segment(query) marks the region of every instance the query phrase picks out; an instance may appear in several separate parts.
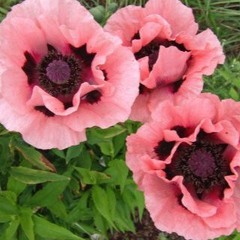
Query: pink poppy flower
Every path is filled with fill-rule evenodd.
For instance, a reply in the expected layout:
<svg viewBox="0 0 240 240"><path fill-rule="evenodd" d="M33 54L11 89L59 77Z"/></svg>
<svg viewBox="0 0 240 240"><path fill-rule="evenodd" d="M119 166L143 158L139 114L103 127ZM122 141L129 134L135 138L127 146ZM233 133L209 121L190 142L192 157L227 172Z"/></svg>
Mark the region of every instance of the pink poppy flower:
<svg viewBox="0 0 240 240"><path fill-rule="evenodd" d="M121 38L124 46L128 46L133 52L140 65L141 77L140 96L136 99L131 116L132 120L137 120L145 122L149 120L150 112L156 107L156 103L172 96L191 96L200 93L203 87L202 74L208 75L212 74L217 65L224 62L224 55L219 41L212 31L208 29L198 34L198 25L195 21L191 9L185 6L178 0L149 0L143 8L139 6L128 6L119 10L110 17L105 27L105 30Z"/></svg>
<svg viewBox="0 0 240 240"><path fill-rule="evenodd" d="M157 228L170 233L175 232L187 239L202 240L212 239L221 235L230 235L235 228L240 229L240 153L239 149L240 113L240 104L231 100L220 101L216 96L209 94L200 94L199 97L183 100L175 105L169 101L162 101L152 114L152 121L146 123L134 134L127 138L127 151L126 160L128 167L132 170L134 179L145 196L146 206Z"/></svg>
<svg viewBox="0 0 240 240"><path fill-rule="evenodd" d="M85 129L94 126L105 128L127 119L130 113L132 104L138 94L139 78L138 64L130 50L121 46L120 39L104 32L98 23L94 21L92 15L76 0L27 0L14 7L0 26L0 110L1 114L0 121L8 130L20 132L25 141L41 149L57 148L62 149L86 140Z"/></svg>

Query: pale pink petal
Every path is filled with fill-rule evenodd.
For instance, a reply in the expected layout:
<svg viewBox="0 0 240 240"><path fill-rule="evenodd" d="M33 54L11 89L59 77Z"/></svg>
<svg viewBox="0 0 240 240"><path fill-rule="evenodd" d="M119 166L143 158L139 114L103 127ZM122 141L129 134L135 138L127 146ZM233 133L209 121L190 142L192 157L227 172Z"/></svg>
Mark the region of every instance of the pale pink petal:
<svg viewBox="0 0 240 240"><path fill-rule="evenodd" d="M146 93L147 94L140 94L136 99L133 105L131 113L129 117L131 120L135 121L148 122L151 118L151 113L148 106L148 99L150 98L150 94Z"/></svg>
<svg viewBox="0 0 240 240"><path fill-rule="evenodd" d="M194 72L199 72L206 75L211 75L218 64L222 64L224 61L225 57L223 53L222 48L218 39L217 38L210 29L208 29L204 31L195 36L191 41L187 41L186 44L186 48L188 48L192 50L192 58L190 62L189 61L190 66L188 72L187 70L187 74L190 74Z"/></svg>
<svg viewBox="0 0 240 240"><path fill-rule="evenodd" d="M72 130L67 126L64 125L59 117L46 117L43 113L33 110L25 114L19 114L12 110L11 106L3 100L0 100L0 111L5 113L0 115L0 120L8 130L12 131L16 131L21 132L22 136L25 141L30 143L34 146L41 149L49 149L54 148L63 149L69 146L76 145L80 142L86 140L85 132L77 132Z"/></svg>
<svg viewBox="0 0 240 240"><path fill-rule="evenodd" d="M154 79L155 81L156 86L165 86L173 82L180 80L184 74L187 68L187 61L190 57L190 53L188 52L184 52L180 51L175 47L170 47L166 48L162 46L161 45L159 52L158 58L156 63L154 64L153 69L150 75L150 78Z"/></svg>
<svg viewBox="0 0 240 240"><path fill-rule="evenodd" d="M185 237L186 239L203 240L209 239L217 237L221 235L226 235L231 234L234 229L234 225L229 227L215 228L209 228L207 224L199 217L192 213L186 210L183 206L179 205L179 197L181 197L181 191L175 184L167 183L153 175L145 175L143 182L143 187L145 192L145 196L146 206L149 211L152 218L154 222L156 227L161 230L169 233L176 232L180 235Z"/></svg>
<svg viewBox="0 0 240 240"><path fill-rule="evenodd" d="M144 12L142 7L137 6L128 6L119 10L109 18L105 26L104 27L105 30L113 34L118 36L122 39L124 47L125 46L131 46L131 41L133 37L138 31L141 25L141 21L143 20L145 16Z"/></svg>
<svg viewBox="0 0 240 240"><path fill-rule="evenodd" d="M197 30L198 30L198 26L194 19L193 12L192 14L192 9L187 7L180 2L182 1L176 0L170 0L166 1L162 0L149 0L146 4L145 8L148 15L149 14L158 14L162 16L172 27L173 35L174 36L181 32L186 32L193 35L196 34Z"/></svg>
<svg viewBox="0 0 240 240"><path fill-rule="evenodd" d="M31 89L27 82L27 78L23 71L18 69L11 68L3 72L1 76L1 84L4 91L2 91L2 95L5 99L12 107L15 111L24 114L24 113L29 110L26 108L26 102L30 96L31 94ZM13 96L13 92L14 94L14 99Z"/></svg>

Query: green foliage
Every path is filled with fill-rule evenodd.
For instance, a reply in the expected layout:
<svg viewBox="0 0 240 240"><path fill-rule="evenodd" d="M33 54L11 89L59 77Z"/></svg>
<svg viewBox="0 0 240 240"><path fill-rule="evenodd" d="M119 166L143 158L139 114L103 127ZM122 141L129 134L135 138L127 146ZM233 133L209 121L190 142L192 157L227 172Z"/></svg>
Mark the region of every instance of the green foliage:
<svg viewBox="0 0 240 240"><path fill-rule="evenodd" d="M211 92L217 94L220 98L224 99L227 98L231 98L238 101L240 100L240 61L235 58L231 59L228 59L224 65L218 68L214 74L214 75L205 78L205 82L204 91L207 92Z"/></svg>
<svg viewBox="0 0 240 240"><path fill-rule="evenodd" d="M0 191L0 228L3 234L0 239L40 240L45 239L86 239L97 233L102 238L107 237L111 231L134 231L133 219L137 209L141 218L144 207L144 201L142 193L138 191L124 160L126 136L137 129L139 124L128 121L126 124L122 124L106 129L93 128L88 131L88 141L61 151L55 149L47 151L40 151L23 142L19 136L0 129L0 146L3 146L0 155L11 159L10 163L0 166L1 176L6 182L1 186L6 191Z"/></svg>

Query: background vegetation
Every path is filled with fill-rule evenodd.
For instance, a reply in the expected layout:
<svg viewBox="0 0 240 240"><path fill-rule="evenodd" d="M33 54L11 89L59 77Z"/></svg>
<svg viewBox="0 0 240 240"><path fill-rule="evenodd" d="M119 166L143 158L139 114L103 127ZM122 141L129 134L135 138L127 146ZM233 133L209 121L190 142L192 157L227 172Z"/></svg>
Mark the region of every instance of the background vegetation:
<svg viewBox="0 0 240 240"><path fill-rule="evenodd" d="M0 240L54 240L109 239L154 240L151 234L156 234L156 230L150 222L149 216L144 210L144 202L142 193L138 191L124 162L125 144L125 137L131 133L135 132L139 125L130 121L105 130L95 128L88 131L88 142L60 151L55 149L47 151L41 151L30 146L23 142L19 134L10 133L0 126ZM182 0L185 4L193 8L194 13L201 29L211 28L219 38L226 54L226 61L224 65L219 67L213 76L205 78L204 91L212 92L223 98L232 98L240 101L240 0ZM109 16L119 8L130 4L143 5L147 0L80 0L92 13L98 22L104 25ZM0 0L0 19L2 20L13 5L20 1L14 0ZM184 239L175 235L157 232L160 240L173 239ZM240 240L240 234L235 232L229 237L222 237L218 239ZM143 235L145 231L148 235Z"/></svg>

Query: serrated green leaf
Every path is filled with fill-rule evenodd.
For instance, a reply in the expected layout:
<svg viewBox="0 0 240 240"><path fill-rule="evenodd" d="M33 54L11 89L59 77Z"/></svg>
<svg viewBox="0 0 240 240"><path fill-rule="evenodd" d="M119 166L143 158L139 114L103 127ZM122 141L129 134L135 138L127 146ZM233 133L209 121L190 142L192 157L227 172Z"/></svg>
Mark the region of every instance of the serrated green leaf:
<svg viewBox="0 0 240 240"><path fill-rule="evenodd" d="M17 196L25 189L27 185L23 183L18 181L11 176L8 178L7 189L10 191L14 192Z"/></svg>
<svg viewBox="0 0 240 240"><path fill-rule="evenodd" d="M40 190L28 201L28 205L30 206L37 207L35 206L47 207L53 205L57 199L58 199L60 194L64 191L67 186L69 182L68 178L67 180L63 181L53 182L47 184Z"/></svg>
<svg viewBox="0 0 240 240"><path fill-rule="evenodd" d="M41 237L50 240L85 240L82 238L77 236L68 230L63 227L50 222L47 220L41 217L34 215L33 218L35 226L35 233Z"/></svg>
<svg viewBox="0 0 240 240"><path fill-rule="evenodd" d="M99 186L98 185L94 185L92 189L92 196L94 204L99 213L107 220L110 225L116 228L111 217L110 203L109 202L108 196L105 190Z"/></svg>
<svg viewBox="0 0 240 240"><path fill-rule="evenodd" d="M120 185L120 189L122 193L123 192L126 181L128 174L129 171L124 161L119 159L115 160L114 160L109 163L109 168L104 172L112 177L112 183L116 185Z"/></svg>
<svg viewBox="0 0 240 240"><path fill-rule="evenodd" d="M17 180L23 183L30 184L35 184L42 183L50 181L50 182L59 181L69 181L69 178L65 176L45 171L32 169L24 167L12 167L10 172L12 176L13 177Z"/></svg>
<svg viewBox="0 0 240 240"><path fill-rule="evenodd" d="M26 236L27 236L28 240L35 240L34 229L34 224L32 218L32 214L33 216L32 210L30 208L26 208L22 207L20 210L20 222L22 229Z"/></svg>
<svg viewBox="0 0 240 240"><path fill-rule="evenodd" d="M19 219L17 218L15 219L9 223L8 227L6 228L4 232L2 232L0 236L0 240L17 240L16 237L16 233L19 226Z"/></svg>
<svg viewBox="0 0 240 240"><path fill-rule="evenodd" d="M106 129L96 128L91 128L87 130L87 135L88 143L90 144L94 144L101 143L104 141L108 141L112 139L114 137L121 134L121 133L126 132L126 130L123 126L117 125L114 126Z"/></svg>
<svg viewBox="0 0 240 240"><path fill-rule="evenodd" d="M115 219L116 207L117 202L115 193L114 192L111 187L106 187L106 192L108 199L109 207L110 211L111 219Z"/></svg>
<svg viewBox="0 0 240 240"><path fill-rule="evenodd" d="M108 229L109 229L109 225L106 219L100 214L99 213L98 211L94 206L93 211L94 214L93 215L94 223L99 232L100 232L105 235L106 234Z"/></svg>
<svg viewBox="0 0 240 240"><path fill-rule="evenodd" d="M89 220L93 217L92 212L92 211L88 206L89 199L90 195L90 191L84 191L81 196L78 200L76 205L68 214L66 221L71 223L76 222L78 222L79 220L86 221L84 220Z"/></svg>
<svg viewBox="0 0 240 240"><path fill-rule="evenodd" d="M101 172L93 171L83 168L75 167L75 168L79 174L81 178L81 182L84 184L100 184L106 180L110 179L110 177L106 174Z"/></svg>
<svg viewBox="0 0 240 240"><path fill-rule="evenodd" d="M66 163L70 163L68 162L72 159L80 156L83 149L83 146L85 145L81 144L79 145L70 147L67 149L66 158Z"/></svg>
<svg viewBox="0 0 240 240"><path fill-rule="evenodd" d="M8 191L1 191L0 194L0 215L5 216L6 219L8 215L10 219L11 218L17 214L16 198L17 198L15 193Z"/></svg>
<svg viewBox="0 0 240 240"><path fill-rule="evenodd" d="M22 142L18 141L14 141L14 147L17 151L21 153L24 158L34 166L43 170L46 170L55 171L55 169L53 165L38 151L34 148L30 146L26 145Z"/></svg>
<svg viewBox="0 0 240 240"><path fill-rule="evenodd" d="M124 201L118 201L118 204L116 206L116 216L119 216L115 218L115 221L119 230L124 232L126 231L130 231L134 232L135 231L135 227L133 221L132 222L130 212Z"/></svg>
<svg viewBox="0 0 240 240"><path fill-rule="evenodd" d="M104 155L111 156L113 159L114 155L114 146L112 141L106 141L104 142L103 142L96 144L100 147L101 151Z"/></svg>
<svg viewBox="0 0 240 240"><path fill-rule="evenodd" d="M66 157L65 152L63 150L55 149L51 149L51 152L55 154L57 156L63 159L67 158Z"/></svg>
<svg viewBox="0 0 240 240"><path fill-rule="evenodd" d="M57 199L59 200L55 201L52 205L48 205L47 207L51 213L57 217L62 219L65 220L68 214L67 215L66 207L62 200Z"/></svg>
<svg viewBox="0 0 240 240"><path fill-rule="evenodd" d="M139 214L140 219L141 219L145 206L144 198L143 193L139 191L134 183L132 184L128 184L124 191L122 195L122 197L126 206L128 206L129 210L130 213L131 211L133 215L134 214L137 207Z"/></svg>

